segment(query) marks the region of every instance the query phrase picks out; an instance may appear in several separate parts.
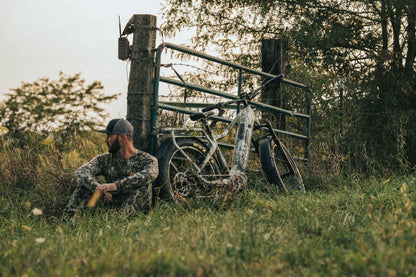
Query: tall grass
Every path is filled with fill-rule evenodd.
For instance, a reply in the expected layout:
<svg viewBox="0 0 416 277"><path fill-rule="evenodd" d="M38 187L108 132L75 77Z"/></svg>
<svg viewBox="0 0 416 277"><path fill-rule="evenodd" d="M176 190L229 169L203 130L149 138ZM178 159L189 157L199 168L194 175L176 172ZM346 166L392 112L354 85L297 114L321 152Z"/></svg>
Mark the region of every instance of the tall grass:
<svg viewBox="0 0 416 277"><path fill-rule="evenodd" d="M88 143L80 141L58 153L59 163L53 152L56 146L45 147L30 154L21 149L16 149L2 147L0 159L11 163L2 163L0 221L0 276L97 276L181 276L185 275L210 276L395 276L416 275L416 251L414 247L416 235L416 221L415 198L416 176L393 177L389 180L373 178L361 179L344 177L334 178L308 192L305 196L280 194L277 189L268 187L263 177L257 173L250 173L248 190L235 196L231 205L223 207L195 199L188 204L158 202L150 212L131 214L100 207L67 220L61 216L59 212L72 191L71 172L102 149L92 138ZM21 177L13 175L26 170L40 174L28 174ZM40 208L45 212L41 215L35 215L34 208ZM96 150L86 153L78 150L83 147ZM35 165L27 160L37 153Z"/></svg>
<svg viewBox="0 0 416 277"><path fill-rule="evenodd" d="M97 154L104 151L104 144L99 142L103 139L95 135L97 134L88 134L88 137L75 135L69 138L57 136L56 140L49 137L45 137L38 134L29 133L19 139L15 138L0 136L0 188L10 193L14 193L14 197L21 199L25 199L25 206L31 205L40 208L49 215L61 213L76 185L73 177L73 172L81 165Z"/></svg>

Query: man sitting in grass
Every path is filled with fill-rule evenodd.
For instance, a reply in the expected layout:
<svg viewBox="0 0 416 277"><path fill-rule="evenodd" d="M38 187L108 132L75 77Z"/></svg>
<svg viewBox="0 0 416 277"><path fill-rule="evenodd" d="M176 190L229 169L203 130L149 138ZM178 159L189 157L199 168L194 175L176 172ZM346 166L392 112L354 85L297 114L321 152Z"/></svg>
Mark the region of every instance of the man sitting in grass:
<svg viewBox="0 0 416 277"><path fill-rule="evenodd" d="M155 157L134 147L132 138L133 128L131 124L125 119L113 119L108 124L105 130L99 131L107 134L105 141L108 147L109 153L96 156L89 162L79 168L75 173L77 183L77 187L72 196L65 210L67 213L72 214L78 210L84 208L94 192L99 190L104 196L104 201L117 208L126 209L130 211L134 211L147 209L151 206L152 196L152 183L156 178L158 174L158 163ZM104 176L106 183L100 183L96 180L98 176Z"/></svg>

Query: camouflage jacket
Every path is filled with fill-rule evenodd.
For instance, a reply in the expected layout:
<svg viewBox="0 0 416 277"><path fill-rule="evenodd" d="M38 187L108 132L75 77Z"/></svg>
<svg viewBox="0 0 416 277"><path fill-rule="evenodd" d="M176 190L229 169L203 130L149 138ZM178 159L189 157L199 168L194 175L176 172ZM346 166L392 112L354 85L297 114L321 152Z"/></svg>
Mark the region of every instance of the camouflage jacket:
<svg viewBox="0 0 416 277"><path fill-rule="evenodd" d="M124 159L118 156L109 153L96 156L89 162L79 168L75 173L79 185L85 187L91 191L95 190L96 186L99 185L96 178L99 176L104 176L106 183L116 183L117 187L115 194L129 193L138 189L142 186L146 186L153 182L158 175L158 163L156 158L148 153L136 149L136 154L128 159Z"/></svg>

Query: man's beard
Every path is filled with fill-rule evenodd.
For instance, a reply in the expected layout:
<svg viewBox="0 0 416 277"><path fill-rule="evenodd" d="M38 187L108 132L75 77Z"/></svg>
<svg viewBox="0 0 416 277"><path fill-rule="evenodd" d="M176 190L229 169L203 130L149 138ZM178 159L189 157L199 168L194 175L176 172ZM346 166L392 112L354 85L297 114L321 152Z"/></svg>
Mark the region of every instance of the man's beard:
<svg viewBox="0 0 416 277"><path fill-rule="evenodd" d="M118 135L117 138L111 146L109 146L109 150L108 150L111 154L115 154L119 151L121 147L120 145Z"/></svg>

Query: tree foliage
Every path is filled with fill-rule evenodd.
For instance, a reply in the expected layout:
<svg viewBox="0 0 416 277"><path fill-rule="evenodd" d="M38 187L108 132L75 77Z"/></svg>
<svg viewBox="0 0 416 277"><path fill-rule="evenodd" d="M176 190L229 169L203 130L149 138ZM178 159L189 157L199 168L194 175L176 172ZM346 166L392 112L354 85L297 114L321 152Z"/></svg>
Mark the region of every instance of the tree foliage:
<svg viewBox="0 0 416 277"><path fill-rule="evenodd" d="M72 76L66 75L60 72L58 80L51 80L45 77L37 80L31 83L27 82L23 82L19 88L11 89L11 93L5 94L9 97L1 104L3 106L0 111L0 124L8 128L12 134L17 134L30 131L62 131L69 127L75 131L81 131L91 129L98 125L102 118L106 116L105 109L101 107L101 104L108 103L117 97L117 95L106 95L102 92L103 86L99 81L95 81L90 84L86 84L86 82L79 73Z"/></svg>
<svg viewBox="0 0 416 277"><path fill-rule="evenodd" d="M416 52L415 27L416 1L397 0L393 1L383 0L362 0L352 1L336 0L332 1L318 0L292 0L280 1L234 0L228 1L166 0L164 7L164 31L171 36L184 29L190 28L196 31L192 41L194 47L204 50L208 46L215 45L223 56L234 54L241 58L249 54L258 56L259 45L262 39L283 37L289 40L292 46L292 53L298 53L306 61L319 61L324 63L327 67L339 70L339 66L343 65L342 69L349 72L353 69L359 70L362 65L371 61L386 65L390 64L391 68L404 68L410 73L414 72L414 64ZM258 66L258 59L249 59L248 62ZM372 63L374 68L378 63Z"/></svg>
<svg viewBox="0 0 416 277"><path fill-rule="evenodd" d="M224 57L251 67L260 68L260 54L261 40L266 39L284 38L289 44L288 54L290 66L289 77L295 80L299 75L307 78L297 80L306 80L315 92L311 95L317 114L322 116L318 121L322 120L338 111L339 102L331 100L339 94L337 85L339 78L344 78L346 94L344 100L346 113L344 139L348 150L342 155L347 155L355 166L365 167L364 156L369 156L388 166L404 167L407 160L416 165L416 135L414 129L416 97L415 67L416 47L415 27L416 15L416 0L356 0L352 1L338 0L280 0L276 1L260 0L210 0L206 1L194 0L165 0L163 29L166 34L172 36L185 29L193 30L192 46L200 50L214 47ZM329 122L332 118L321 126L334 124Z"/></svg>

